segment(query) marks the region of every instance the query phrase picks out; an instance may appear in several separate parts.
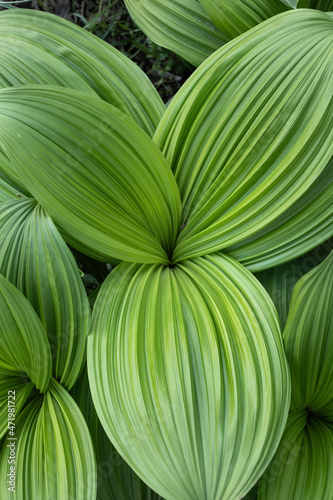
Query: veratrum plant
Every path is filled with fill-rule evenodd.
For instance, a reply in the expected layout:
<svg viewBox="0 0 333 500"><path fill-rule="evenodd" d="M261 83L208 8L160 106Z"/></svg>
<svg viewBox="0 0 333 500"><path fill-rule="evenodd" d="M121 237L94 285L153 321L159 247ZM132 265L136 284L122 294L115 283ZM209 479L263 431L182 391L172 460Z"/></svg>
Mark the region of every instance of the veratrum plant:
<svg viewBox="0 0 333 500"><path fill-rule="evenodd" d="M51 376L55 371L52 367L52 355L47 335L39 318L32 306L19 290L0 274L0 308L1 312L0 333L0 425L1 437L6 436L0 453L1 499L43 499L47 500L81 498L92 500L96 498L96 467L93 447L87 426L76 404L63 387ZM10 394L15 404L15 420L9 420L8 398ZM15 471L14 491L9 476L9 464L13 464L14 455ZM44 286L52 283L52 276L42 282ZM65 352L71 353L68 347ZM50 299L47 306L51 307Z"/></svg>
<svg viewBox="0 0 333 500"><path fill-rule="evenodd" d="M286 428L275 457L260 481L258 487L258 500L306 500L331 498L333 487L333 457L332 453L333 441L333 371L332 364L333 346L332 339L333 317L332 313L333 293L333 252L325 261L298 281L294 289L289 314L283 336L287 356L291 371L292 386L291 409Z"/></svg>
<svg viewBox="0 0 333 500"><path fill-rule="evenodd" d="M44 59L50 62L68 54L53 76L64 86L74 67L85 82L91 80L92 67L84 68L77 56L89 36L89 61L102 53L113 60L113 52L95 51L93 37L59 20L60 36L53 16L6 13L0 20L5 30L8 22L15 26L17 45L26 49L31 82L24 81L25 75L7 49L6 72L0 92L0 145L3 155L0 166L7 184L2 183L4 201L13 195L11 187L20 188L34 200L17 199L26 207L30 231L17 243L30 266L29 254L24 251L25 242L36 241L35 232L44 219L52 220L68 242L81 251L102 261L123 260L103 283L94 305L93 322L88 342L88 373L93 402L105 431L120 454L149 487L166 500L232 500L245 495L260 478L276 452L285 427L290 404L290 379L275 307L259 281L240 262L246 263L252 270L262 270L295 258L332 236L332 158L333 21L327 14L309 10L296 10L277 15L225 45L200 66L157 121L154 134L143 130L140 117L149 106L149 95L143 107L133 100L138 119L109 103L99 92L78 88L75 83L66 89L37 77ZM71 499L76 489L83 495L82 474L90 481L89 495L94 493L94 462L89 473L81 442L87 430L79 416L75 426L76 405L53 375L53 363L43 386L44 395L31 400L18 421L24 447L27 464L34 450L33 466L43 463L44 437L53 449L59 433L54 429L67 428L62 454L66 465L57 469L58 482L49 474L49 484L62 486L49 500ZM44 485L22 473L29 488L21 500L45 498ZM20 226L24 212L15 214L11 201L3 202L6 237L10 241L9 219ZM128 68L120 74L128 89L138 84ZM3 447L0 464L4 471L8 453ZM50 414L62 419L50 426ZM53 255L46 247L38 256ZM71 474L82 463L80 474ZM36 46L40 57L35 64Z"/></svg>
<svg viewBox="0 0 333 500"><path fill-rule="evenodd" d="M327 12L333 10L333 0L327 0L139 0L124 0L130 14L137 25L156 43L175 52L191 63L196 66L200 65L208 56L222 45L260 23L274 16L291 9L311 8Z"/></svg>

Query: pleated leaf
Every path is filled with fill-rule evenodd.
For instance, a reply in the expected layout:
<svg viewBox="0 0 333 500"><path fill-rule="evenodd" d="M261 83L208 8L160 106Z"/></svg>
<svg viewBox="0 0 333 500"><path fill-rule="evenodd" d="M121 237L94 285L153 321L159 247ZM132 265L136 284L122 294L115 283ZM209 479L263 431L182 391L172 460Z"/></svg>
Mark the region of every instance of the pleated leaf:
<svg viewBox="0 0 333 500"><path fill-rule="evenodd" d="M331 498L333 489L333 456L332 452L333 444L333 426L312 416L307 418L306 412L300 411L290 414L285 431L277 452L270 465L260 481L258 488L258 500L302 500L327 499Z"/></svg>
<svg viewBox="0 0 333 500"><path fill-rule="evenodd" d="M294 217L293 206L311 187L332 158L333 120L333 21L327 14L308 10L293 10L270 19L220 49L198 68L171 103L157 129L155 140L169 161L179 186L183 205L182 229L173 256L173 262L223 249L239 243L256 234L290 209L289 217ZM280 245L285 253L288 245L288 260L300 255L298 247L295 252L289 251L293 244L290 233L281 231ZM312 229L318 232L318 226L330 223L324 216L313 217L302 229L308 239ZM323 188L317 185L315 195L309 191L307 202L320 206L319 195ZM266 254L266 243L261 245L260 253ZM259 256L256 260L257 270L261 268ZM249 261L252 255L247 251L246 257ZM268 250L271 244L266 233ZM295 241L301 237L296 230Z"/></svg>
<svg viewBox="0 0 333 500"><path fill-rule="evenodd" d="M330 256L321 264L298 281L293 292L288 319L283 335L287 357L291 370L292 390L291 409L307 409L318 417L323 418L333 423L333 366L332 362L333 354L333 340L332 336L333 322L333 251Z"/></svg>
<svg viewBox="0 0 333 500"><path fill-rule="evenodd" d="M146 483L163 497L171 500L234 499L248 491L264 471L273 455L283 431L289 407L289 377L275 310L269 297L256 279L242 266L232 259L219 254L181 263L173 268L156 265L120 264L102 285L95 304L92 331L88 339L88 371L93 399L99 417L109 437L122 456Z"/></svg>
<svg viewBox="0 0 333 500"><path fill-rule="evenodd" d="M264 21L289 9L306 8L317 9L326 12L332 10L333 6L332 0L199 0L202 5L214 23L225 37L230 40L240 35Z"/></svg>
<svg viewBox="0 0 333 500"><path fill-rule="evenodd" d="M136 0L125 0L125 4L134 21L147 36L156 43L175 52L195 66L199 65L213 52L222 46L228 39L216 27L212 22L205 10L197 0L142 0L139 2Z"/></svg>
<svg viewBox="0 0 333 500"><path fill-rule="evenodd" d="M89 32L57 16L36 10L14 9L0 12L0 87L4 87L25 84L45 84L58 85L88 92L98 96L120 109L135 120L148 134L152 135L164 110L164 105L155 88L140 68L122 53Z"/></svg>
<svg viewBox="0 0 333 500"><path fill-rule="evenodd" d="M41 499L46 500L96 500L96 463L92 443L86 423L77 405L64 388L52 378L49 388L45 395L35 398L24 410L16 421L16 484L16 492L14 496L8 489L7 479L9 450L8 443L12 442L10 437L5 440L0 457L0 465L1 477L0 490L2 499L29 500Z"/></svg>
<svg viewBox="0 0 333 500"><path fill-rule="evenodd" d="M11 185L5 181L6 180L0 178L0 205L5 202L9 200L17 199L17 197L22 197L22 194L16 189Z"/></svg>
<svg viewBox="0 0 333 500"><path fill-rule="evenodd" d="M27 190L19 176L16 170L8 158L3 152L0 147L0 181L1 183L5 182L8 185L12 186L16 192L19 191L19 192L29 196L31 194Z"/></svg>
<svg viewBox="0 0 333 500"><path fill-rule="evenodd" d="M0 376L0 439L6 435L8 431L8 426L15 422L16 417L18 416L20 412L34 388L33 382L26 380L22 377L13 377L15 376L4 377ZM8 410L10 406L11 410Z"/></svg>
<svg viewBox="0 0 333 500"><path fill-rule="evenodd" d="M227 249L228 254L240 262L253 272L270 267L279 265L301 255L330 238L333 233L333 161L332 159L324 170L305 193L287 210L270 224L250 237Z"/></svg>
<svg viewBox="0 0 333 500"><path fill-rule="evenodd" d="M96 455L97 469L97 500L163 500L147 486L133 471L116 450L107 436L99 420L92 401L88 379L88 374L85 368L80 378L71 391L71 395L78 405L87 423L92 439Z"/></svg>
<svg viewBox="0 0 333 500"><path fill-rule="evenodd" d="M50 218L35 200L21 198L0 205L0 272L26 296L36 311L47 333L52 353L52 374L67 389L71 388L79 376L85 361L86 353L86 342L90 321L90 307L77 265L73 256Z"/></svg>
<svg viewBox="0 0 333 500"><path fill-rule="evenodd" d="M230 40L240 35L260 23L288 9L284 3L287 3L274 0L199 0L202 5L205 9L214 23L225 36Z"/></svg>
<svg viewBox="0 0 333 500"><path fill-rule="evenodd" d="M242 496L242 500L257 500L257 493L258 487L256 484L243 498Z"/></svg>
<svg viewBox="0 0 333 500"><path fill-rule="evenodd" d="M296 3L298 8L308 8L322 10L320 11L327 12L332 11L333 7L333 1L331 0L295 0L295 4Z"/></svg>
<svg viewBox="0 0 333 500"><path fill-rule="evenodd" d="M173 246L179 228L180 204L177 186L167 163L153 142L134 121L112 106L100 100L72 90L53 87L19 87L0 90L1 146L31 193L60 227L67 241L83 252L99 260L114 258L136 262L169 262L168 254Z"/></svg>
<svg viewBox="0 0 333 500"><path fill-rule="evenodd" d="M333 249L333 238L307 254L292 261L284 264L261 272L256 274L257 278L265 288L272 299L277 310L280 321L281 330L283 331L287 321L292 294L295 285L300 278L321 263L329 254Z"/></svg>
<svg viewBox="0 0 333 500"><path fill-rule="evenodd" d="M0 315L1 319L0 326L0 379L5 380L9 377L22 378L22 386L31 380L41 392L45 392L49 383L51 372L51 353L49 343L44 329L36 313L31 305L21 292L0 274Z"/></svg>
<svg viewBox="0 0 333 500"><path fill-rule="evenodd" d="M280 2L289 7L293 8L297 8L297 3L298 5L299 0L279 0Z"/></svg>

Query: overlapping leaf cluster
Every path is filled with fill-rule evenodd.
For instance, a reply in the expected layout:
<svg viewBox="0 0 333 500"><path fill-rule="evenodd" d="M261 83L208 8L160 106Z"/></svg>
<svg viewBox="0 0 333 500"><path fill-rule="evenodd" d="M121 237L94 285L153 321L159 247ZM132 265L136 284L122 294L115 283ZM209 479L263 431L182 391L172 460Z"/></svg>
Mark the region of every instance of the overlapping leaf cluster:
<svg viewBox="0 0 333 500"><path fill-rule="evenodd" d="M292 9L317 9L324 12L333 12L333 0L139 0L124 0L128 10L136 24L156 43L173 51L195 66L199 66L203 61L221 46L259 24L272 17Z"/></svg>
<svg viewBox="0 0 333 500"><path fill-rule="evenodd" d="M11 498L6 482L8 460L7 391L16 390L17 482L15 499L104 499L231 500L244 496L259 479L258 499L312 498L319 487L324 499L331 490L332 394L329 333L332 329L332 256L298 283L292 301L282 340L279 316L267 292L250 271L263 271L304 254L332 236L333 19L326 13L308 9L288 10L289 2L277 2L283 12L242 34L212 54L195 72L166 109L150 82L132 62L93 36L63 20L39 12L9 11L0 14L0 202L0 337L0 424L2 444L0 459L2 499ZM92 258L117 264L98 292L91 323L89 305L76 263L65 242ZM266 18L275 14L267 2ZM289 456L297 457L290 467Z"/></svg>

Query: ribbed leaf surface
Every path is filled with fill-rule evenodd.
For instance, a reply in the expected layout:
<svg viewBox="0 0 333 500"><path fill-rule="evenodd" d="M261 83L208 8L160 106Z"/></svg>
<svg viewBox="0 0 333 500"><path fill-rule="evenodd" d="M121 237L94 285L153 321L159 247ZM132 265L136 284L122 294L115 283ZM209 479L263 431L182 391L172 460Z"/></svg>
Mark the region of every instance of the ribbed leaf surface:
<svg viewBox="0 0 333 500"><path fill-rule="evenodd" d="M0 330L0 378L15 377L22 376L22 386L24 383L24 377L31 380L41 392L45 392L49 383L51 371L51 352L46 334L38 317L33 308L23 294L0 274L0 309L1 313Z"/></svg>
<svg viewBox="0 0 333 500"><path fill-rule="evenodd" d="M64 232L66 240L82 251L100 260L115 258L137 262L169 262L168 254L173 246L179 228L180 206L178 188L167 163L153 142L134 121L112 106L100 100L69 89L38 86L32 87L19 87L0 90L1 146L18 171L27 188Z"/></svg>
<svg viewBox="0 0 333 500"><path fill-rule="evenodd" d="M19 190L16 189L2 178L0 178L0 205L4 202L15 199L17 199L17 197L22 197L22 194L17 191Z"/></svg>
<svg viewBox="0 0 333 500"><path fill-rule="evenodd" d="M333 456L332 452L333 444L333 426L314 417L307 418L306 412L299 411L290 414L282 440L275 456L259 483L258 490L258 500L301 500L328 499L332 497L333 485Z"/></svg>
<svg viewBox="0 0 333 500"><path fill-rule="evenodd" d="M291 409L306 409L315 415L333 423L333 340L332 336L333 322L333 251L325 261L303 277L296 285L293 292L287 324L283 334L287 358L291 369L292 390Z"/></svg>
<svg viewBox="0 0 333 500"><path fill-rule="evenodd" d="M167 500L234 499L250 489L269 463L283 431L289 407L289 377L281 341L276 313L268 296L257 280L242 266L232 259L219 254L186 262L171 268L155 265L120 264L108 277L98 294L94 309L93 330L88 339L88 368L92 394L98 415L106 431L120 453L146 483Z"/></svg>
<svg viewBox="0 0 333 500"><path fill-rule="evenodd" d="M226 37L230 40L240 35L251 28L276 15L287 10L286 3L274 0L199 0L202 5L208 13L214 23Z"/></svg>
<svg viewBox="0 0 333 500"><path fill-rule="evenodd" d="M333 233L333 160L331 160L325 169L302 196L286 211L271 223L250 237L227 249L228 254L240 262L253 272L270 267L279 265L301 255L330 238Z"/></svg>
<svg viewBox="0 0 333 500"><path fill-rule="evenodd" d="M280 321L281 330L283 331L285 327L287 319L293 290L295 285L300 278L320 264L329 254L333 249L333 239L326 242L312 251L301 257L285 264L257 273L256 276L268 292L274 303L277 310Z"/></svg>
<svg viewBox="0 0 333 500"><path fill-rule="evenodd" d="M7 433L8 417L8 405L9 400L15 408L16 417L35 386L42 392L46 390L50 379L52 362L50 349L47 337L40 321L32 307L24 296L8 281L0 273L0 399L0 439ZM10 393L7 391L15 391Z"/></svg>
<svg viewBox="0 0 333 500"><path fill-rule="evenodd" d="M1 484L0 482L1 500L35 500L39 499L48 500L96 500L96 466L93 448L88 429L82 414L69 394L52 378L49 388L45 395L35 398L24 410L16 421L16 492L14 496L8 489L7 481L9 449L6 445L12 441L6 439L0 455Z"/></svg>
<svg viewBox="0 0 333 500"><path fill-rule="evenodd" d="M98 95L130 116L147 132L152 135L164 110L164 105L155 88L140 68L122 53L89 32L60 17L34 10L14 9L0 12L0 87L4 87L25 84L45 84L58 85L86 91L92 94Z"/></svg>
<svg viewBox="0 0 333 500"><path fill-rule="evenodd" d="M147 486L134 472L116 450L107 436L98 418L92 399L89 386L87 370L85 368L83 373L71 391L71 395L78 405L87 423L92 439L96 455L97 469L97 500L163 500Z"/></svg>
<svg viewBox="0 0 333 500"><path fill-rule="evenodd" d="M333 21L327 14L308 10L293 10L270 19L220 49L198 68L169 106L157 129L155 139L170 162L178 183L183 203L183 224L173 256L173 262L222 249L245 240L267 226L289 209L293 217L292 207L312 185L331 159L333 151L332 141L333 137ZM288 231L280 241L280 246L293 246ZM320 224L316 218L308 222L307 233ZM261 247L261 254L268 250ZM289 260L294 257L289 251Z"/></svg>
<svg viewBox="0 0 333 500"><path fill-rule="evenodd" d="M21 198L0 205L0 272L26 296L36 311L47 333L52 353L52 374L65 388L71 388L77 379L85 362L86 348L86 339L90 322L90 309L86 293L75 261L70 251L50 218L35 200Z"/></svg>
<svg viewBox="0 0 333 500"><path fill-rule="evenodd" d="M31 393L34 387L33 382L25 381L23 376L10 376L6 377L0 376L0 438L4 437L8 431L8 426L15 422L16 419ZM11 407L10 411L7 410ZM11 418L8 417L13 417L13 421Z"/></svg>
<svg viewBox="0 0 333 500"><path fill-rule="evenodd" d="M126 7L135 22L146 35L156 43L175 52L194 65L197 66L203 62L210 54L219 48L229 39L221 33L212 22L205 10L197 0L142 0L138 2L137 0L125 0Z"/></svg>

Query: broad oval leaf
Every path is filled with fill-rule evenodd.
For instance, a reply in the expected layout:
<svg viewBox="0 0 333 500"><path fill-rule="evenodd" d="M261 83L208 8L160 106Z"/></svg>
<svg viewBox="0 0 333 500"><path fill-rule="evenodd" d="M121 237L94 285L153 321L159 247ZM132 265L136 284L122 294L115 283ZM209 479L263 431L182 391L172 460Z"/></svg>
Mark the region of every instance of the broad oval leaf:
<svg viewBox="0 0 333 500"><path fill-rule="evenodd" d="M46 395L36 397L23 411L16 421L15 437L16 475L15 493L14 498L18 500L96 500L96 463L92 443L86 423L77 405L64 388L52 378ZM0 466L1 476L0 491L2 500L12 500L13 492L8 490L7 478L8 470L8 461L10 450L7 444L13 442L9 435L3 445L0 457Z"/></svg>
<svg viewBox="0 0 333 500"><path fill-rule="evenodd" d="M124 112L135 120L148 134L152 135L165 108L155 88L140 68L126 56L107 43L85 30L58 16L35 10L15 9L0 12L0 87L4 87L25 84L47 84L58 85L86 91L99 96Z"/></svg>
<svg viewBox="0 0 333 500"><path fill-rule="evenodd" d="M0 331L0 378L15 377L22 376L22 386L25 378L30 379L41 392L45 392L49 383L51 372L51 352L46 333L36 313L31 305L21 292L0 274L0 310L1 314Z"/></svg>
<svg viewBox="0 0 333 500"><path fill-rule="evenodd" d="M71 395L78 405L85 419L89 429L96 454L97 472L97 500L162 500L160 496L153 492L134 472L116 450L106 434L98 418L92 399L89 384L86 366L83 373L70 392Z"/></svg>
<svg viewBox="0 0 333 500"><path fill-rule="evenodd" d="M99 260L108 260L112 258L137 262L168 262L179 229L180 211L179 192L172 173L164 158L154 143L136 123L114 107L100 100L72 90L54 87L37 86L33 87L19 87L0 90L1 146L29 190L61 229L67 241L80 250Z"/></svg>
<svg viewBox="0 0 333 500"><path fill-rule="evenodd" d="M205 10L197 0L142 0L138 2L137 0L125 0L126 7L135 22L150 39L162 46L175 52L195 66L199 65L213 52L222 46L228 39L214 25Z"/></svg>
<svg viewBox="0 0 333 500"><path fill-rule="evenodd" d="M92 333L88 338L88 370L92 395L98 415L108 435L122 456L146 483L165 498L188 500L207 498L233 499L249 490L267 467L282 434L287 416L290 398L289 377L275 310L269 297L257 280L242 266L231 258L219 254L179 264L173 268L155 265L120 264L101 286L94 308Z"/></svg>
<svg viewBox="0 0 333 500"><path fill-rule="evenodd" d="M332 362L333 352L333 340L332 336L333 322L333 251L328 258L298 281L293 292L287 323L283 335L286 353L291 372L292 388L291 409L307 409L317 416L333 423L333 366Z"/></svg>
<svg viewBox="0 0 333 500"><path fill-rule="evenodd" d="M290 413L285 431L278 449L270 465L260 481L258 487L258 500L300 500L327 499L331 498L333 487L333 456L332 452L333 444L333 426L314 417L309 415L304 411Z"/></svg>
<svg viewBox="0 0 333 500"><path fill-rule="evenodd" d="M67 389L71 388L79 376L85 361L86 353L86 342L90 321L90 307L77 265L73 256L50 218L35 200L21 198L0 205L0 272L25 295L36 311L47 334L52 354L52 375Z"/></svg>
<svg viewBox="0 0 333 500"><path fill-rule="evenodd" d="M173 256L173 262L227 248L245 240L267 226L294 205L311 186L330 161L333 153L333 21L327 14L305 10L290 11L270 19L224 46L204 62L193 74L170 104L156 131L155 140L169 161L179 186L183 205L182 227Z"/></svg>

